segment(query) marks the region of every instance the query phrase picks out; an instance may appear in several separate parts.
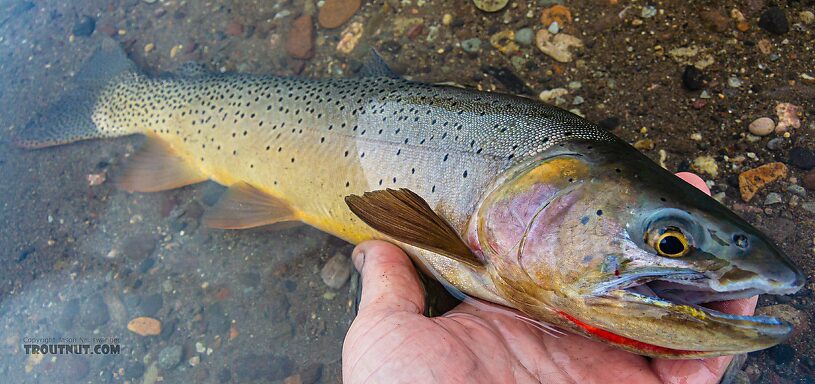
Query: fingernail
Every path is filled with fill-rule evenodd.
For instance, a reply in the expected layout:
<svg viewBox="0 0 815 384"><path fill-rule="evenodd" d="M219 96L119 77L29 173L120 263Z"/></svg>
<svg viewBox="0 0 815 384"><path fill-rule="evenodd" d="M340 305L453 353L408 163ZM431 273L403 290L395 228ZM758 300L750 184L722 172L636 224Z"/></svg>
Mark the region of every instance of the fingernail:
<svg viewBox="0 0 815 384"><path fill-rule="evenodd" d="M356 269L360 272L362 271L365 261L365 256L364 252L360 251L357 251L352 254L352 260L354 264Z"/></svg>

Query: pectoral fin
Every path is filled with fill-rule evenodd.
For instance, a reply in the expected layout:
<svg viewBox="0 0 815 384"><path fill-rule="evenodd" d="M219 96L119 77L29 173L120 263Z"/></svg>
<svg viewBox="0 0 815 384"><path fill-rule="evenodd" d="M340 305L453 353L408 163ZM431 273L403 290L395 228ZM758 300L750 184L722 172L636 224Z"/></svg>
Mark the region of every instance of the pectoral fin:
<svg viewBox="0 0 815 384"><path fill-rule="evenodd" d="M187 160L177 154L170 146L157 138L149 137L140 150L130 158L124 174L117 181L117 187L132 192L153 192L167 190L205 181L209 178Z"/></svg>
<svg viewBox="0 0 815 384"><path fill-rule="evenodd" d="M354 214L371 227L396 240L446 256L473 267L482 267L483 263L472 252L448 222L435 213L421 197L407 189L387 189L364 193L362 196L350 195L345 198L346 203Z"/></svg>
<svg viewBox="0 0 815 384"><path fill-rule="evenodd" d="M203 219L205 225L215 228L230 229L243 229L278 223L297 221L298 219L293 211L287 203L275 197L269 195L247 183L241 182L230 186L212 210L207 213Z"/></svg>

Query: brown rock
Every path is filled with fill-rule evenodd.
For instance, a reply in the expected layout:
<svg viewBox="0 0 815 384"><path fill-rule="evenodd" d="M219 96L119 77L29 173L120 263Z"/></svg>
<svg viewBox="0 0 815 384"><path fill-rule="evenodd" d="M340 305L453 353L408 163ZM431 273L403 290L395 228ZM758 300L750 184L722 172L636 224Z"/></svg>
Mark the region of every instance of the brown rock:
<svg viewBox="0 0 815 384"><path fill-rule="evenodd" d="M320 26L327 29L331 29L339 27L349 20L359 9L361 5L361 0L326 0L323 6L320 8L318 16L318 22Z"/></svg>
<svg viewBox="0 0 815 384"><path fill-rule="evenodd" d="M558 4L553 6L546 9L542 12L540 20L543 25L547 27L556 21L561 28L568 24L572 23L572 15L569 9L562 5Z"/></svg>
<svg viewBox="0 0 815 384"><path fill-rule="evenodd" d="M226 34L232 36L239 36L243 35L244 31L244 25L234 19L227 24L225 31Z"/></svg>
<svg viewBox="0 0 815 384"><path fill-rule="evenodd" d="M785 164L778 162L770 163L742 172L739 176L739 187L742 199L746 202L749 202L759 190L768 184L787 176L788 172L788 168Z"/></svg>
<svg viewBox="0 0 815 384"><path fill-rule="evenodd" d="M161 322L156 319L148 317L138 317L131 320L127 325L127 329L141 336L153 336L161 334Z"/></svg>
<svg viewBox="0 0 815 384"><path fill-rule="evenodd" d="M803 186L807 189L814 191L815 191L815 169L814 169L810 171L803 177Z"/></svg>
<svg viewBox="0 0 815 384"><path fill-rule="evenodd" d="M305 15L294 20L288 35L285 47L287 52L291 57L299 59L310 59L314 54L313 36L314 34L312 20L311 16Z"/></svg>

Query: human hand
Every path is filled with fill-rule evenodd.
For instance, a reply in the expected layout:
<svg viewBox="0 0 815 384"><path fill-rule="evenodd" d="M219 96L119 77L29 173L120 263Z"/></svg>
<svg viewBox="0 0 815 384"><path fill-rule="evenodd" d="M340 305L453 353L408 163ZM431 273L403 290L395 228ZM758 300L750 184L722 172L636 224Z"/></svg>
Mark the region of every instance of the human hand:
<svg viewBox="0 0 815 384"><path fill-rule="evenodd" d="M464 302L442 316L430 318L423 316L424 304L423 289L411 261L401 249L387 242L370 241L358 245L352 256L355 265L362 275L363 290L358 314L346 336L343 348L343 383L409 383L422 382L445 383L554 383L569 382L584 383L607 382L644 383L717 383L733 357L722 357L694 360L648 359L581 336L569 334L556 338L546 334L524 322L495 311L484 311ZM753 313L758 297L719 303L710 307L723 312L748 315ZM698 176L686 172L677 175L708 194L708 188Z"/></svg>

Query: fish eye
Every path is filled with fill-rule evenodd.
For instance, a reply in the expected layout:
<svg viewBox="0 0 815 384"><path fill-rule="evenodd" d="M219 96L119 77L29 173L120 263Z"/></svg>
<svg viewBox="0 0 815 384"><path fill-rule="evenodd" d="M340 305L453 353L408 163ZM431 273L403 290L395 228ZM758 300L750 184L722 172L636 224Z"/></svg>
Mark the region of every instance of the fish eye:
<svg viewBox="0 0 815 384"><path fill-rule="evenodd" d="M659 255L662 256L675 258L684 256L691 250L687 237L678 228L669 227L660 232L660 234L654 238L652 245Z"/></svg>

